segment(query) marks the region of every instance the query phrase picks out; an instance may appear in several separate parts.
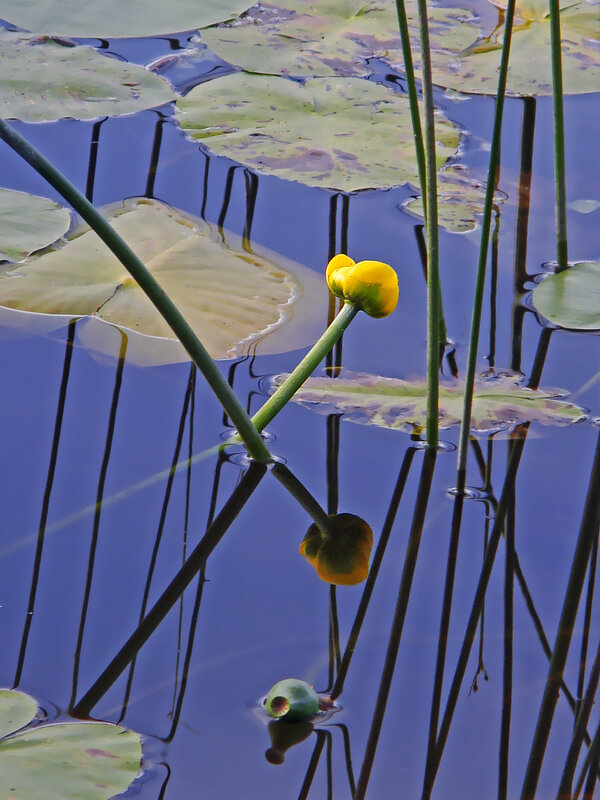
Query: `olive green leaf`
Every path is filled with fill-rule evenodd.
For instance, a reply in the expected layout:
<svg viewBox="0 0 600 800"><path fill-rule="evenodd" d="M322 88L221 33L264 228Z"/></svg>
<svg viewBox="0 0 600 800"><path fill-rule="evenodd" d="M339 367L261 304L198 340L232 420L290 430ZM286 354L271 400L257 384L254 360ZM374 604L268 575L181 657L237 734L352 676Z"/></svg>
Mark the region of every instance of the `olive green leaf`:
<svg viewBox="0 0 600 800"><path fill-rule="evenodd" d="M6 119L18 119L30 122L52 121L64 118L88 119L126 114L161 105L174 99L175 95L171 87L163 78L138 66L102 55L92 48L49 38L0 30L0 117Z"/></svg>
<svg viewBox="0 0 600 800"><path fill-rule="evenodd" d="M55 242L69 230L72 216L68 210L57 203L46 198L6 189L0 189L0 260L19 261L34 252Z"/></svg>
<svg viewBox="0 0 600 800"><path fill-rule="evenodd" d="M268 353L287 351L312 343L326 320L328 296L323 276L267 251L249 252L243 248L241 239L231 234L225 236L205 222L156 201L138 198L103 210L104 215L143 261L197 333L214 358L230 358L253 352ZM31 258L0 279L0 304L14 309L73 317L92 315L112 324L152 337L145 344L152 351L157 343L159 363L188 358L165 321L114 255L86 225L73 232L64 246ZM164 338L171 356L165 355Z"/></svg>
<svg viewBox="0 0 600 800"><path fill-rule="evenodd" d="M139 37L178 32L214 24L237 15L250 5L248 0L171 0L125 0L96 0L92 2L81 2L72 0L0 0L0 17L17 26L36 33L82 37L112 38L117 37Z"/></svg>
<svg viewBox="0 0 600 800"><path fill-rule="evenodd" d="M101 722L89 723L68 723L41 725L4 738L0 742L0 798L20 800L106 800L126 790L140 772L141 744L139 735L116 725ZM3 689L0 693L0 733L11 733L27 724L35 714L37 705L27 694Z"/></svg>
<svg viewBox="0 0 600 800"><path fill-rule="evenodd" d="M458 164L453 164L441 169L437 176L438 196L438 223L447 230L454 233L464 233L474 230L478 220L483 211L486 188L485 182L476 180L466 166ZM421 197L417 197L404 202L400 207L407 211L422 218L423 214L423 205ZM497 191L495 195L495 203L503 203L507 197L504 193Z"/></svg>
<svg viewBox="0 0 600 800"><path fill-rule="evenodd" d="M354 78L328 78L309 79L302 85L285 78L237 73L198 85L176 104L176 115L183 129L192 137L201 141L214 153L226 156L259 171L307 184L349 192L369 188L387 188L408 182L419 183L408 99L376 83ZM440 114L436 122L437 154L439 167L456 151L460 133Z"/></svg>
<svg viewBox="0 0 600 800"><path fill-rule="evenodd" d="M549 275L533 291L533 303L540 314L559 327L583 330L600 330L600 260L575 263L564 271Z"/></svg>
<svg viewBox="0 0 600 800"><path fill-rule="evenodd" d="M338 378L309 378L292 399L299 404L325 414L339 414L345 419L362 424L402 430L419 434L426 424L427 386L424 380L403 380L379 376L342 371ZM564 425L584 420L587 414L583 409L563 399L566 393L556 389L530 389L523 387L520 377L510 375L476 380L472 414L472 430L482 432L504 430L520 423L528 421L549 425ZM439 418L441 429L459 425L462 414L464 389L461 382L439 384ZM275 386L286 377L282 374L274 379Z"/></svg>

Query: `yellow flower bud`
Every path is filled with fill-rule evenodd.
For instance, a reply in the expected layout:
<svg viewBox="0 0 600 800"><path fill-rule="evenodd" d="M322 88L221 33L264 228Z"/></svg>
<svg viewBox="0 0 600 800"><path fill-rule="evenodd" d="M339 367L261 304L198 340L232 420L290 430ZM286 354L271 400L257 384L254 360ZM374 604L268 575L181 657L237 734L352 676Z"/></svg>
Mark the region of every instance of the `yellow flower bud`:
<svg viewBox="0 0 600 800"><path fill-rule="evenodd" d="M372 530L364 520L354 514L342 513L330 518L330 532L325 538L315 523L311 525L298 550L316 570L318 577L326 583L338 585L354 585L362 582L367 578L369 567L369 559L373 543Z"/></svg>
<svg viewBox="0 0 600 800"><path fill-rule="evenodd" d="M397 274L391 266L383 262L367 260L356 263L345 254L338 254L331 259L327 267L326 274L327 283L333 294L353 303L370 316L378 318L386 316L394 310L398 301L399 291Z"/></svg>

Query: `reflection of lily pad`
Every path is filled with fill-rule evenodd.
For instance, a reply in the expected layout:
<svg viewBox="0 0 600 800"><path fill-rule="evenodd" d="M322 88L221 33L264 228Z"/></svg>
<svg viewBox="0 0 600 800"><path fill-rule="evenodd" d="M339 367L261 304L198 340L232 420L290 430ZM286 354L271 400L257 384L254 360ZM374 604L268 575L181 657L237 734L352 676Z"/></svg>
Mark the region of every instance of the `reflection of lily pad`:
<svg viewBox="0 0 600 800"><path fill-rule="evenodd" d="M592 262L580 262L561 272L549 275L533 291L533 301L536 308L542 315L556 325L564 328L586 330L600 330L600 260Z"/></svg>
<svg viewBox="0 0 600 800"><path fill-rule="evenodd" d="M427 390L425 381L419 380L407 381L379 376L342 371L338 378L309 378L293 398L295 402L322 413L342 415L345 419L363 424L420 433L426 423ZM529 421L550 425L564 425L583 420L586 415L583 409L561 398L566 394L558 389L529 389L523 387L519 378L514 375L476 381L472 415L472 428L475 432L505 429L519 423ZM448 428L459 424L462 415L463 399L463 386L457 382L440 384L439 412L440 428ZM275 384L284 379L284 375L276 377Z"/></svg>
<svg viewBox="0 0 600 800"><path fill-rule="evenodd" d="M106 800L126 790L140 772L141 746L139 735L118 726L106 723L65 723L39 726L4 738L0 741L0 797L24 800ZM0 692L0 731L12 733L31 721L37 706L33 699L19 692L4 690Z"/></svg>
<svg viewBox="0 0 600 800"><path fill-rule="evenodd" d="M246 0L167 0L96 0L92 2L82 2L74 0L0 0L0 17L31 32L83 37L99 37L103 38L147 36L177 32L213 24L237 15L249 6Z"/></svg>
<svg viewBox="0 0 600 800"><path fill-rule="evenodd" d="M59 204L46 198L6 189L0 189L0 260L18 261L36 251L53 243L68 231L71 220L70 212Z"/></svg>
<svg viewBox="0 0 600 800"><path fill-rule="evenodd" d="M174 92L165 80L141 67L102 55L91 47L77 46L43 37L5 31L0 31L0 117L7 119L18 119L30 122L50 121L68 117L85 119L126 114L161 105L174 99Z"/></svg>
<svg viewBox="0 0 600 800"><path fill-rule="evenodd" d="M328 0L275 0L255 7L234 23L203 31L202 35L209 48L231 63L250 71L273 74L308 75L369 75L372 71L366 60L372 57L382 58L401 72L403 68L394 0L349 0L343 3L333 3ZM488 5L481 20L465 8L433 6L428 7L434 83L463 92L491 94L496 93L501 44L500 13ZM517 15L512 42L507 92L514 95L551 94L548 6L546 0L517 0ZM583 0L573 3L563 0L561 16L564 90L567 94L597 91L600 84L597 7ZM420 67L417 0L406 0L405 4L417 71Z"/></svg>
<svg viewBox="0 0 600 800"><path fill-rule="evenodd" d="M251 352L281 352L311 343L326 318L327 293L323 276L272 254L262 255L243 251L239 237L229 236L228 243L206 223L156 201L137 199L117 208L105 209L105 216L139 256L196 331L213 357L228 358ZM0 305L28 311L74 316L96 315L107 322L155 337L174 339L174 335L159 313L116 258L93 232L83 226L74 232L65 246L29 260L0 280ZM176 342L174 360L181 360L182 347Z"/></svg>
<svg viewBox="0 0 600 800"><path fill-rule="evenodd" d="M438 223L447 230L454 233L463 233L473 230L476 226L479 216L483 213L486 185L474 178L467 167L459 164L453 164L439 171L437 178L438 182ZM422 199L418 197L402 204L402 208L418 216L423 218L423 208ZM496 192L495 203L504 203L505 195L500 192Z"/></svg>
<svg viewBox="0 0 600 800"><path fill-rule="evenodd" d="M418 180L408 99L378 84L358 79L312 79L302 85L285 78L237 73L198 85L176 104L177 117L184 130L195 139L201 140L216 154L226 156L260 171L312 185L347 191L369 188L384 188ZM441 114L436 123L438 165L442 165L458 146L459 133Z"/></svg>

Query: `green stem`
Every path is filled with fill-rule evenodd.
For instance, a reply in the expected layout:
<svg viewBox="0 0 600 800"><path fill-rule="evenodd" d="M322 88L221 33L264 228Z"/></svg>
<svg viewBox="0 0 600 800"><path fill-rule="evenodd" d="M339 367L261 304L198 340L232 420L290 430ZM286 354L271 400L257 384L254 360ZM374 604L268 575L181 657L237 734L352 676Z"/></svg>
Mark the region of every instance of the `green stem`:
<svg viewBox="0 0 600 800"><path fill-rule="evenodd" d="M427 444L429 448L437 448L438 442L439 389L440 299L438 227L435 134L432 75L431 68L427 7L427 0L418 0L419 21L422 64L422 76L424 115L425 120L424 133L426 191L425 200L425 210L428 272L427 273L427 419L426 428Z"/></svg>
<svg viewBox="0 0 600 800"><path fill-rule="evenodd" d="M360 309L350 301L345 301L343 307L330 325L320 338L293 371L277 389L274 393L254 415L251 420L257 431L262 431L296 392L304 382L312 373L338 340Z"/></svg>
<svg viewBox="0 0 600 800"><path fill-rule="evenodd" d="M209 384L251 455L256 460L270 462L272 458L264 442L240 402L193 330L161 287L137 256L96 209L62 173L23 137L4 121L0 119L0 137L39 173L84 219L125 267L165 319Z"/></svg>
<svg viewBox="0 0 600 800"><path fill-rule="evenodd" d="M551 40L551 53L552 67L555 167L556 212L557 234L557 261L560 269L566 269L568 262L566 204L565 147L562 69L561 52L561 34L559 0L549 0Z"/></svg>
<svg viewBox="0 0 600 800"><path fill-rule="evenodd" d="M274 476L290 493L299 503L314 521L324 539L330 537L330 517L308 490L289 469L288 467L277 461L273 466L271 471Z"/></svg>
<svg viewBox="0 0 600 800"><path fill-rule="evenodd" d="M481 240L473 306L465 382L463 412L457 458L458 469L457 480L457 492L463 492L466 484L466 472L475 376L482 310L492 211L497 174L499 167L503 111L515 5L515 0L509 0L505 17L505 30L501 58L498 87L495 104L495 111L483 215Z"/></svg>

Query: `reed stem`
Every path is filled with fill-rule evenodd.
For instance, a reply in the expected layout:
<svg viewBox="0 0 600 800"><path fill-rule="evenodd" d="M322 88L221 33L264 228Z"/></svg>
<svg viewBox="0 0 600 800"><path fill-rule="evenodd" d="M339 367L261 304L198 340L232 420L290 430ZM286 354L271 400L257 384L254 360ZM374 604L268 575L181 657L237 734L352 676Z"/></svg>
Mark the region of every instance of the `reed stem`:
<svg viewBox="0 0 600 800"><path fill-rule="evenodd" d="M555 168L556 217L557 231L557 259L559 269L566 269L568 262L566 203L565 137L564 122L563 93L560 16L559 0L549 0L553 94L554 144Z"/></svg>

